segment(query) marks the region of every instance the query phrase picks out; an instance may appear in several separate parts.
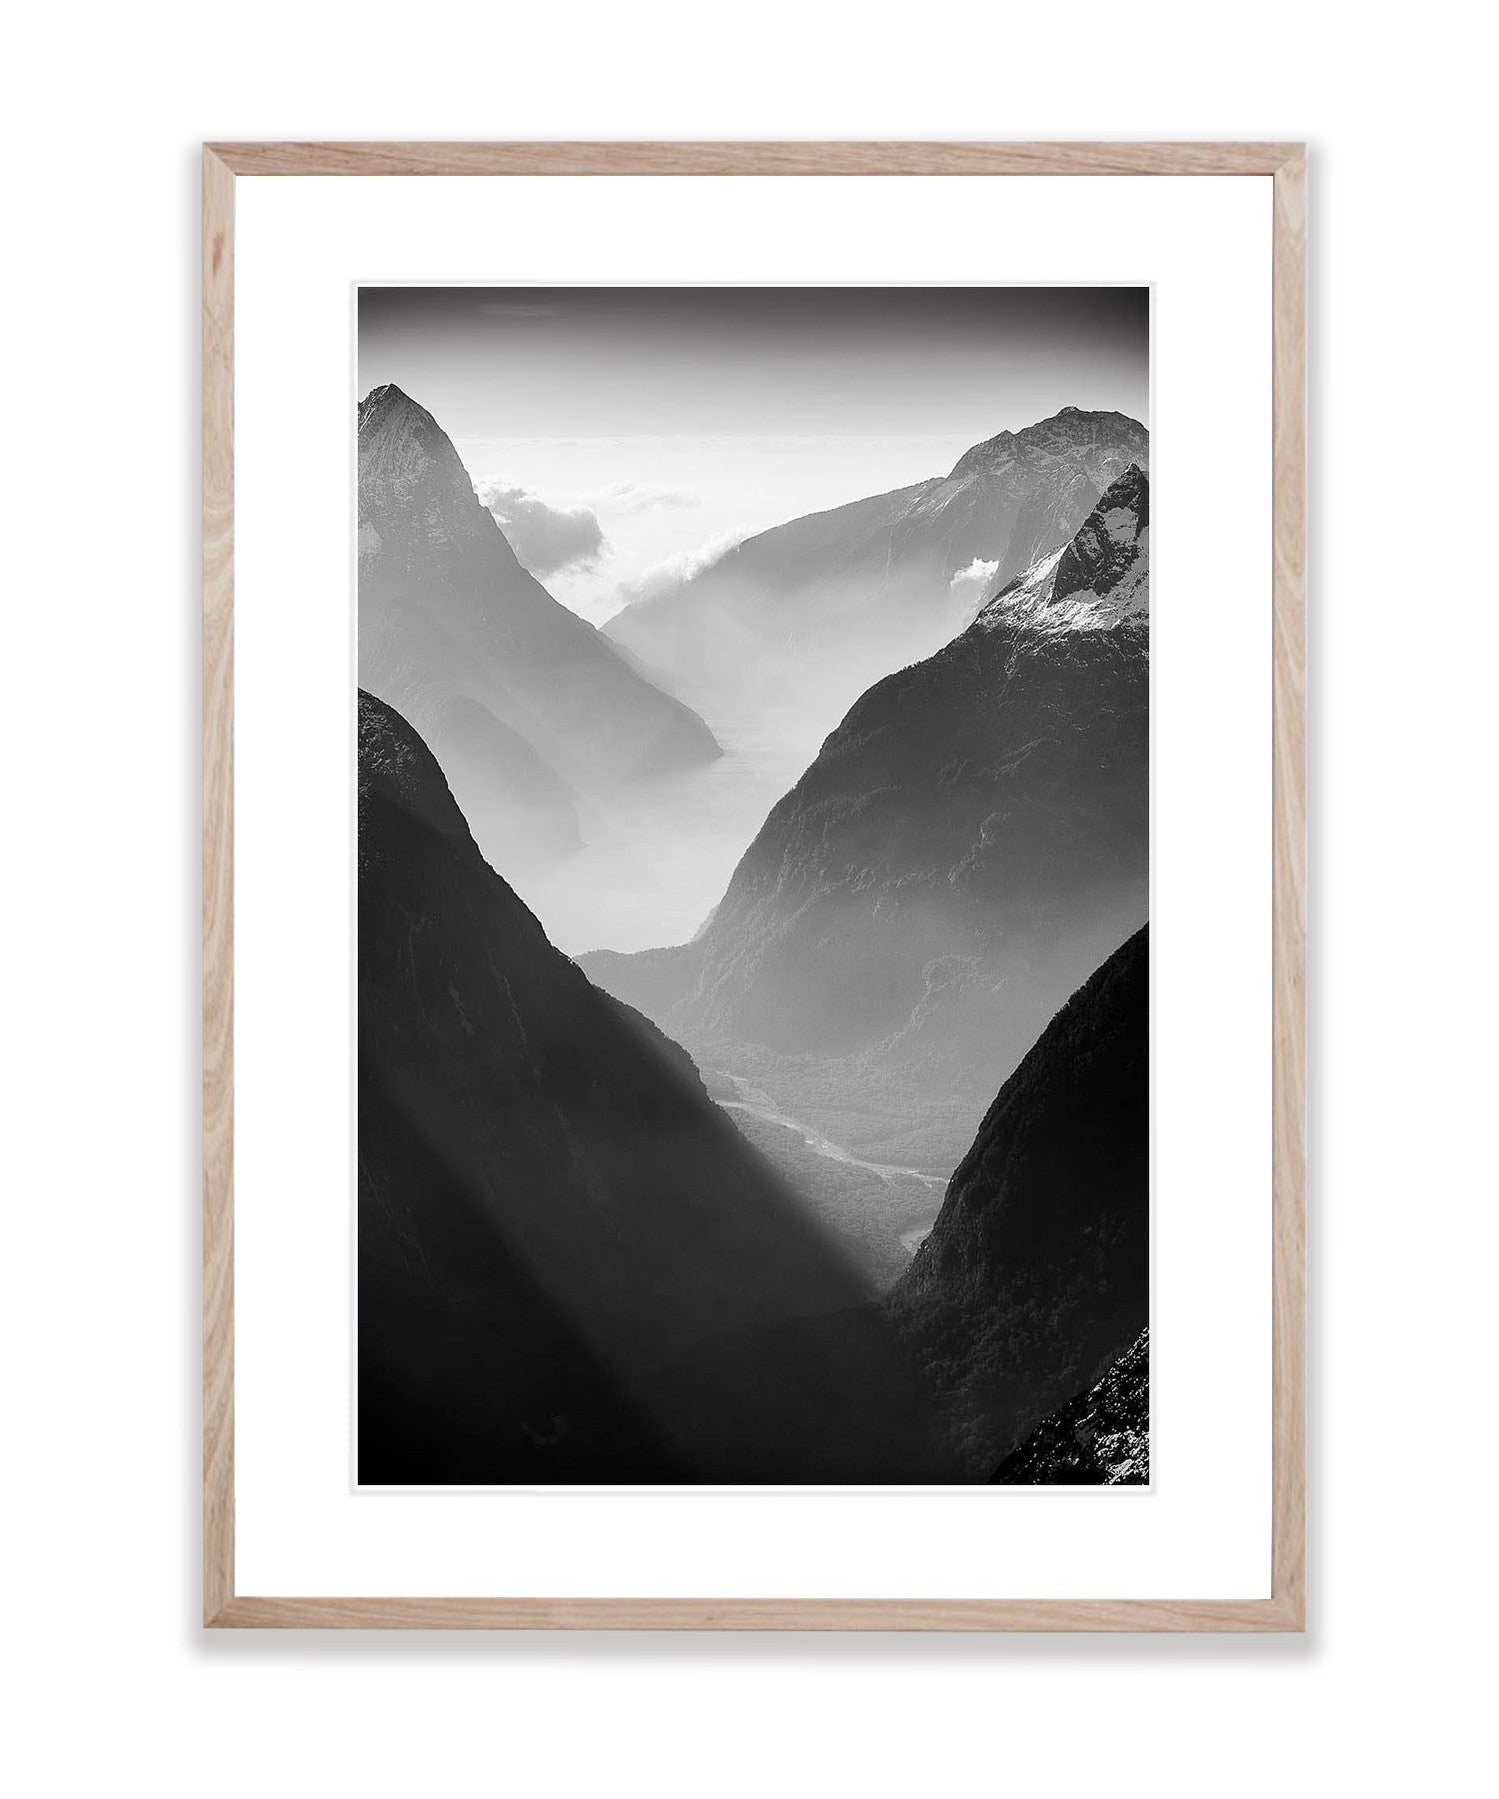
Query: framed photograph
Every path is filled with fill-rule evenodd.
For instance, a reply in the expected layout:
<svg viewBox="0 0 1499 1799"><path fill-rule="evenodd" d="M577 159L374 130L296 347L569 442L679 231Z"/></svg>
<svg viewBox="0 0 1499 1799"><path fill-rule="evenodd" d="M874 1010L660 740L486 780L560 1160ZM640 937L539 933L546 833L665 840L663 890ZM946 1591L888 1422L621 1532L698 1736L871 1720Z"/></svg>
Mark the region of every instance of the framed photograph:
<svg viewBox="0 0 1499 1799"><path fill-rule="evenodd" d="M220 144L204 149L204 1618L210 1626L1295 1631L1304 1628L1305 156L1300 144L577 144Z"/></svg>

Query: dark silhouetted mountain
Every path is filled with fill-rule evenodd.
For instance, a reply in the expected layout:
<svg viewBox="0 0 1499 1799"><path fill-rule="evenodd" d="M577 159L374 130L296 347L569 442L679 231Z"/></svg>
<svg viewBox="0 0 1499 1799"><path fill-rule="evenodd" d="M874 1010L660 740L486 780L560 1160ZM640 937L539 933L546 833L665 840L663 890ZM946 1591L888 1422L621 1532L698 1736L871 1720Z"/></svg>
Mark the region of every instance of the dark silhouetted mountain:
<svg viewBox="0 0 1499 1799"><path fill-rule="evenodd" d="M578 842L577 795L608 795L626 783L710 761L721 751L699 716L643 678L594 627L562 606L521 565L490 512L480 503L454 447L430 414L392 385L375 388L359 407L359 665L361 686L399 708L425 733L484 845L498 856L523 859L564 850Z"/></svg>
<svg viewBox="0 0 1499 1799"><path fill-rule="evenodd" d="M698 1054L753 1077L789 1108L854 1147L847 1131L799 1109L800 1058L818 1057L817 1080L826 1086L840 1063L845 1105L889 1077L927 1104L937 1095L953 1102L945 1141L926 1157L952 1167L983 1108L1066 997L1147 914L1149 807L1148 479L1133 466L1118 479L1064 549L989 600L971 625L938 653L879 682L855 704L794 788L774 807L697 940L671 950L583 958L594 979L654 1016ZM725 1045L756 1045L782 1062L752 1066ZM902 1110L892 1088L875 1109L891 1120ZM878 1159L909 1161L890 1140Z"/></svg>
<svg viewBox="0 0 1499 1799"><path fill-rule="evenodd" d="M1069 542L1107 488L1131 465L1148 462L1148 434L1141 424L1119 413L1069 409L1016 433L1006 432L967 451L948 475L784 524L749 539L689 579L627 606L604 629L694 695L758 681L767 705L803 692L835 701L835 718L869 682L903 663L928 655L972 617L981 591L992 592Z"/></svg>
<svg viewBox="0 0 1499 1799"><path fill-rule="evenodd" d="M1149 928L1142 928L1116 951L1060 1011L998 1095L952 1180L933 1228L887 1302L945 1399L972 1466L987 1476L1035 1425L1075 1395L1086 1392L1147 1327L1149 1288Z"/></svg>
<svg viewBox="0 0 1499 1799"><path fill-rule="evenodd" d="M991 1479L998 1485L1149 1485L1149 1332L1144 1331L1098 1382L1044 1421L1003 1461Z"/></svg>
<svg viewBox="0 0 1499 1799"><path fill-rule="evenodd" d="M689 1056L647 1020L591 985L479 852L438 765L415 731L385 703L359 696L359 1339L360 1479L375 1483L721 1480L925 1480L953 1467L900 1341L860 1280L706 1093Z"/></svg>

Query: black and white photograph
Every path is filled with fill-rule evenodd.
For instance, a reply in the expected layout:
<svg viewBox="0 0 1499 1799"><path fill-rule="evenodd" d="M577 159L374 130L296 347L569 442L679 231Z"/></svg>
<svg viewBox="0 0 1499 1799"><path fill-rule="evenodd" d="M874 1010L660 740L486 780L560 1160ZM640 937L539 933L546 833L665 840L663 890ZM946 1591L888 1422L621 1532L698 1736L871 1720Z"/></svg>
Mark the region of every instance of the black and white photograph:
<svg viewBox="0 0 1499 1799"><path fill-rule="evenodd" d="M358 1474L362 1484L1142 1484L1149 1481L1149 291L1142 288L390 288L361 289L358 316Z"/></svg>
<svg viewBox="0 0 1499 1799"><path fill-rule="evenodd" d="M11 1791L92 1799L144 1766L160 1799L408 1799L502 1786L552 1799L961 1799L995 1788L1174 1799L1465 1793L1484 1764L1494 1592L1481 1378L1494 1279L1493 678L1499 647L1481 499L1463 504L1499 405L1492 348L1493 16L1446 2L1350 33L1346 8L955 8L891 16L806 0L736 11L692 6L121 8L17 14L6 340L9 556L6 1404ZM1477 1441L1479 1472L1444 1478L1431 1454Z"/></svg>

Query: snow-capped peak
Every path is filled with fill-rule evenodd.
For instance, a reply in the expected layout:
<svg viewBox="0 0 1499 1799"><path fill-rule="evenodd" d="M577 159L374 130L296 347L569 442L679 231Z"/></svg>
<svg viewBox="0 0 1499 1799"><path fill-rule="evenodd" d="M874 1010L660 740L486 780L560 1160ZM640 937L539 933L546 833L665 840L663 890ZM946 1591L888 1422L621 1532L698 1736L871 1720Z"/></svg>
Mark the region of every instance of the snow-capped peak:
<svg viewBox="0 0 1499 1799"><path fill-rule="evenodd" d="M974 621L989 627L1016 622L1051 632L1109 629L1126 619L1149 617L1149 481L1139 465L1132 465L1112 484L1069 544L1036 562L1022 575L1007 583L980 608Z"/></svg>

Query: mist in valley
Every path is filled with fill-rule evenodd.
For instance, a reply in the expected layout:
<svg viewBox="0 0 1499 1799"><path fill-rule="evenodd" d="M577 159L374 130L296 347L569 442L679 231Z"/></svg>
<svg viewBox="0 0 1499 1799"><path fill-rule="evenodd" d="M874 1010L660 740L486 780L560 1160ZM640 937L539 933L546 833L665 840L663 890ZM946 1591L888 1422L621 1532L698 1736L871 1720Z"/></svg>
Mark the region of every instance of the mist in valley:
<svg viewBox="0 0 1499 1799"><path fill-rule="evenodd" d="M558 946L571 955L602 949L630 952L687 942L699 931L722 896L738 862L777 799L794 784L820 744L818 713L783 724L783 716L727 702L716 692L709 697L717 718L712 730L724 753L717 760L693 769L656 776L615 788L604 801L580 807L580 846L557 854L535 853L524 861L516 884ZM508 845L499 833L481 846L502 857ZM700 697L687 703L706 718Z"/></svg>
<svg viewBox="0 0 1499 1799"><path fill-rule="evenodd" d="M580 803L577 846L522 846L520 888L558 946L573 955L595 950L628 952L686 943L699 932L723 896L736 867L775 805L796 783L861 693L884 674L939 647L959 615L941 613L922 629L879 632L867 622L835 656L795 642L768 645L727 615L715 623L713 651L669 673L638 657L631 660L655 685L684 702L709 725L723 755L700 766L622 781L599 800ZM479 842L514 862L517 847L513 831L502 828Z"/></svg>
<svg viewBox="0 0 1499 1799"><path fill-rule="evenodd" d="M752 682L735 679L743 663L730 655L698 681L671 688L710 724L724 755L704 766L635 783L612 794L607 806L580 809L581 845L563 853L534 855L515 865L513 838L475 836L496 867L509 850L515 886L556 945L609 987L591 952L632 953L690 945L708 926L740 863L778 801L793 788L860 692L869 668L879 663L867 650L858 667L818 683L790 667L783 682L766 681L763 661ZM710 1093L813 1215L833 1231L862 1274L867 1297L874 1298L900 1275L934 1220L951 1170L982 1116L987 1100L953 1101L881 1077L880 1071L776 1055L759 1043L690 1030L663 1008L642 1007L690 1048Z"/></svg>

